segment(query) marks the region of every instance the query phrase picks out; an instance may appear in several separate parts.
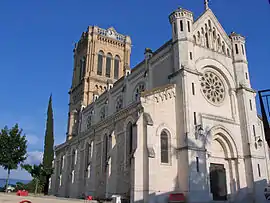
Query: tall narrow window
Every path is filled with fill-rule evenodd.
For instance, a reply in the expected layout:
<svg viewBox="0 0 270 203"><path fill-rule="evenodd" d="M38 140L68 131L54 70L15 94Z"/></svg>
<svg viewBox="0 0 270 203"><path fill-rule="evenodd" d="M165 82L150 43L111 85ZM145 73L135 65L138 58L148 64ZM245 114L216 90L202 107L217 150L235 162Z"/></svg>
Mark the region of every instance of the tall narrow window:
<svg viewBox="0 0 270 203"><path fill-rule="evenodd" d="M183 22L184 21L180 20L180 30L183 31Z"/></svg>
<svg viewBox="0 0 270 203"><path fill-rule="evenodd" d="M72 155L71 169L73 171L75 168L75 163L76 165L75 161L76 155L76 150L73 150Z"/></svg>
<svg viewBox="0 0 270 203"><path fill-rule="evenodd" d="M255 125L251 126L253 127L253 134L255 138L256 136L256 132Z"/></svg>
<svg viewBox="0 0 270 203"><path fill-rule="evenodd" d="M161 163L169 163L169 137L167 132L163 130L161 133L160 139L161 145Z"/></svg>
<svg viewBox="0 0 270 203"><path fill-rule="evenodd" d="M175 35L177 33L177 29L175 21L173 25L174 33Z"/></svg>
<svg viewBox="0 0 270 203"><path fill-rule="evenodd" d="M80 80L84 78L85 73L86 69L86 57L82 57L82 59L80 61Z"/></svg>
<svg viewBox="0 0 270 203"><path fill-rule="evenodd" d="M247 72L245 73L246 79L248 79L248 73Z"/></svg>
<svg viewBox="0 0 270 203"><path fill-rule="evenodd" d="M119 77L119 71L120 57L119 56L115 56L114 63L114 79L118 79Z"/></svg>
<svg viewBox="0 0 270 203"><path fill-rule="evenodd" d="M62 175L60 173L59 180L59 187L62 186Z"/></svg>
<svg viewBox="0 0 270 203"><path fill-rule="evenodd" d="M92 158L94 150L94 141L91 141L90 146L90 157Z"/></svg>
<svg viewBox="0 0 270 203"><path fill-rule="evenodd" d="M106 167L108 156L108 138L107 134L105 134L104 139L104 159L105 165Z"/></svg>
<svg viewBox="0 0 270 203"><path fill-rule="evenodd" d="M106 77L110 77L111 71L111 66L112 56L109 52L106 58Z"/></svg>
<svg viewBox="0 0 270 203"><path fill-rule="evenodd" d="M102 75L103 63L103 59L104 55L103 51L99 51L98 56L97 72L98 75Z"/></svg>
<svg viewBox="0 0 270 203"><path fill-rule="evenodd" d="M230 58L230 51L227 47L227 54Z"/></svg>
<svg viewBox="0 0 270 203"><path fill-rule="evenodd" d="M132 125L130 122L129 129L129 153L131 156L133 149L133 130Z"/></svg>
<svg viewBox="0 0 270 203"><path fill-rule="evenodd" d="M128 158L127 159L128 163L131 164L131 161L133 149L133 124L130 122L129 122L126 128L126 154Z"/></svg>
<svg viewBox="0 0 270 203"><path fill-rule="evenodd" d="M87 165L89 165L91 161L92 156L91 151L92 153L92 148L91 144L89 144L88 142L88 144L87 148L88 146L87 151ZM94 141L90 142L92 143Z"/></svg>
<svg viewBox="0 0 270 203"><path fill-rule="evenodd" d="M87 172L86 175L87 173L87 178L91 177L90 176L91 165L92 155L93 146L93 142L92 140L90 145L90 143L87 143L85 155L85 171Z"/></svg>
<svg viewBox="0 0 270 203"><path fill-rule="evenodd" d="M188 25L188 32L190 32L190 21L187 21Z"/></svg>
<svg viewBox="0 0 270 203"><path fill-rule="evenodd" d="M74 165L78 164L77 163L78 152L79 151L75 150L74 161Z"/></svg>
<svg viewBox="0 0 270 203"><path fill-rule="evenodd" d="M87 178L90 178L91 171L91 167L90 163L87 167Z"/></svg>
<svg viewBox="0 0 270 203"><path fill-rule="evenodd" d="M226 50L225 52L226 48L225 50L225 44L226 43L222 42L222 51L225 55L226 54Z"/></svg>
<svg viewBox="0 0 270 203"><path fill-rule="evenodd" d="M209 40L207 32L205 34L206 43L206 47L209 48Z"/></svg>
<svg viewBox="0 0 270 203"><path fill-rule="evenodd" d="M242 54L244 55L245 54L244 49L244 45L243 44L241 45L242 49Z"/></svg>
<svg viewBox="0 0 270 203"><path fill-rule="evenodd" d="M192 52L190 52L190 60L192 60L193 59Z"/></svg>
<svg viewBox="0 0 270 203"><path fill-rule="evenodd" d="M196 112L195 111L193 115L194 117L194 125L198 125L197 124Z"/></svg>
<svg viewBox="0 0 270 203"><path fill-rule="evenodd" d="M192 94L195 95L195 87L193 82L192 85Z"/></svg>
<svg viewBox="0 0 270 203"><path fill-rule="evenodd" d="M252 111L252 100L250 98L249 102L250 106L250 110Z"/></svg>
<svg viewBox="0 0 270 203"><path fill-rule="evenodd" d="M258 163L257 167L258 165L258 174L260 178L261 176L260 165Z"/></svg>
<svg viewBox="0 0 270 203"><path fill-rule="evenodd" d="M199 159L200 158L196 157L196 169L198 173L199 171Z"/></svg>
<svg viewBox="0 0 270 203"><path fill-rule="evenodd" d="M66 155L62 156L61 161L61 170L62 172L65 166L65 156Z"/></svg>
<svg viewBox="0 0 270 203"><path fill-rule="evenodd" d="M74 183L75 179L75 172L76 171L72 170L71 175L71 182Z"/></svg>
<svg viewBox="0 0 270 203"><path fill-rule="evenodd" d="M235 50L236 54L239 54L238 46L239 45L235 44Z"/></svg>
<svg viewBox="0 0 270 203"><path fill-rule="evenodd" d="M135 101L139 101L141 92L145 91L145 87L144 83L140 83L136 88L135 91L134 95L135 93Z"/></svg>

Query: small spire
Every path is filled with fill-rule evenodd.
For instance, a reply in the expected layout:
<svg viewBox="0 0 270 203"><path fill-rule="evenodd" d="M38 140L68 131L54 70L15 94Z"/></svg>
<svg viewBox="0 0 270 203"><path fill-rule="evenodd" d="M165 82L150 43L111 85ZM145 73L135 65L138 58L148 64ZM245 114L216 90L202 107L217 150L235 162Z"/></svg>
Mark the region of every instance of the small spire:
<svg viewBox="0 0 270 203"><path fill-rule="evenodd" d="M208 10L209 8L209 0L204 0L205 10Z"/></svg>

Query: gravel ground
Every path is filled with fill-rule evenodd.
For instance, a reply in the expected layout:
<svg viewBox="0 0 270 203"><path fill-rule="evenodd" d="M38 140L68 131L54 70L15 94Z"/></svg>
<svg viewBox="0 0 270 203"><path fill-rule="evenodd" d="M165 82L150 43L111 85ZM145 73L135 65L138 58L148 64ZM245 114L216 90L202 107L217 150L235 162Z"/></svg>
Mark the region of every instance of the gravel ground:
<svg viewBox="0 0 270 203"><path fill-rule="evenodd" d="M63 198L59 198L51 196L45 197L36 197L32 196L24 197L17 196L14 194L10 194L0 193L0 203L18 203L22 201L23 200L28 200L32 202L33 203L49 203L47 202L56 203L82 203L85 201L83 200L67 199ZM94 201L92 201L92 203L96 202Z"/></svg>

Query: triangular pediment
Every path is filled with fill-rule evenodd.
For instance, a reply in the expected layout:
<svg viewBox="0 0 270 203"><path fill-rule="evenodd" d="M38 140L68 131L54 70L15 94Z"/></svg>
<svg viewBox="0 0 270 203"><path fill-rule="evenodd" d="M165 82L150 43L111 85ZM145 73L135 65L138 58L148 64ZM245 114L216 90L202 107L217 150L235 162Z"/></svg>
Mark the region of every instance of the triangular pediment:
<svg viewBox="0 0 270 203"><path fill-rule="evenodd" d="M204 38L205 37L206 29L209 34L209 40L211 44L210 48L215 49L221 53L224 45L226 52L225 51L226 55L229 50L231 54L231 50L232 46L231 41L229 37L218 20L214 14L211 10L212 9L207 9L193 24L193 34L196 39L198 43L202 43L203 46L203 39L201 41L197 38Z"/></svg>

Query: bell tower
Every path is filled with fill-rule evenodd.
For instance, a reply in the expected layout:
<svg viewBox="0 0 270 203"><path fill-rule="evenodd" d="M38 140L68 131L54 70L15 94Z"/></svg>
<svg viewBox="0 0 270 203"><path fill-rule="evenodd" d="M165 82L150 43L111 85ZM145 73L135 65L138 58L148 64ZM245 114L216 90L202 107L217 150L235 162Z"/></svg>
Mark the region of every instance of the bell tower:
<svg viewBox="0 0 270 203"><path fill-rule="evenodd" d="M67 136L67 141L78 134L80 116L82 109L92 103L98 95L102 94L105 91L107 91L107 82L113 83L126 74L125 71L130 69L131 40L130 37L120 34L112 27L106 30L95 26L89 26L86 32L83 32L79 41L75 45L73 50L74 56L74 61L72 85L69 91L70 96L69 103L68 123Z"/></svg>

